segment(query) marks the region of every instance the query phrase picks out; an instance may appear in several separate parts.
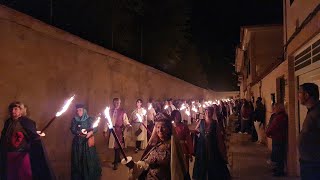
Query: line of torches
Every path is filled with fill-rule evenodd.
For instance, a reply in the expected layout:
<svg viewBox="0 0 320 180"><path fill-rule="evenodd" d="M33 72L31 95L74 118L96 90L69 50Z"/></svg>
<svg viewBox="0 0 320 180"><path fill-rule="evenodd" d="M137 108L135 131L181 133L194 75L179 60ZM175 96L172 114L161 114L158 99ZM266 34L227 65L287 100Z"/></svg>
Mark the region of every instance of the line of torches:
<svg viewBox="0 0 320 180"><path fill-rule="evenodd" d="M132 159L128 159L122 147L118 137L114 131L113 128L113 124L110 115L110 107L107 106L104 111L104 115L107 120L107 124L110 131L114 137L115 140L117 144L120 148L120 150L126 162L128 162ZM38 132L40 136L44 136L44 132L52 123L56 118L61 116L68 109L75 97L75 95L73 95L73 96L66 100L65 104L62 106L61 110L57 112L53 118L46 124L42 130ZM214 104L220 104L220 101L214 100L216 101L207 101L202 104L202 105L199 103L197 108L194 101L192 101L192 106L191 110L197 113L199 113L198 108L202 107L205 108ZM95 128L97 128L101 120L101 114L98 114L91 128L87 129L83 129L81 130L83 134L87 134L87 132L91 131ZM142 116L138 113L136 113L136 115L138 120L141 124L146 129L149 134L151 134L150 130L149 130L143 122L143 118L144 118L147 112L143 107L142 110ZM190 109L183 103L180 108L179 111L185 110L186 115L190 117ZM222 99L222 101L230 102L230 99ZM152 107L151 103L148 107L149 111ZM167 104L164 108L165 109L169 108Z"/></svg>

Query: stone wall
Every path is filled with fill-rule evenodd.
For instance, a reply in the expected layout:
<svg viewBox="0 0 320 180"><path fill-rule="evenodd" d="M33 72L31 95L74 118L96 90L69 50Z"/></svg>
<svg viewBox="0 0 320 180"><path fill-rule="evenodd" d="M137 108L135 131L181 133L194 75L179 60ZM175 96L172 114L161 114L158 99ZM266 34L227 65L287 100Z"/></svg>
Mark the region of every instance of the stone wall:
<svg viewBox="0 0 320 180"><path fill-rule="evenodd" d="M94 115L103 110L106 105L111 105L112 98L121 97L124 108L129 112L134 108L136 99L141 97L145 102L150 98L162 100L169 97L176 98L198 98L215 97L214 92L203 89L135 61L112 51L103 48L63 31L45 24L30 17L7 8L0 5L0 77L1 94L0 109L0 129L2 129L7 114L7 107L10 102L17 100L24 102L29 108L31 118L36 121L39 128L43 127L47 121L51 118L60 107L65 99L71 95L76 94L75 103L83 103L87 105L89 114ZM56 120L46 132L44 142L54 169L58 179L70 179L70 156L72 137L69 129L71 120L74 114L74 105L68 111ZM100 156L105 156L106 148L102 134L101 126L95 142ZM107 155L112 157L113 153Z"/></svg>

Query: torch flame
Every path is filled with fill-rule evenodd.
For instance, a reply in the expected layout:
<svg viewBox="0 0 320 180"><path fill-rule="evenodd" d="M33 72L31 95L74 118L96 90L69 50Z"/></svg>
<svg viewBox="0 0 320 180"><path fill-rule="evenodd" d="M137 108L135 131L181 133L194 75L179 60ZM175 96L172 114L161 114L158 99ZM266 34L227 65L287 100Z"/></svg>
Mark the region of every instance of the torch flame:
<svg viewBox="0 0 320 180"><path fill-rule="evenodd" d="M197 113L198 111L196 107L194 105L192 108L192 112L193 111Z"/></svg>
<svg viewBox="0 0 320 180"><path fill-rule="evenodd" d="M111 129L113 129L113 126L110 115L110 110L109 112L110 108L107 106L105 110L104 111L104 112L105 117L108 121L107 125L108 123L108 128Z"/></svg>
<svg viewBox="0 0 320 180"><path fill-rule="evenodd" d="M98 127L98 126L100 122L101 117L99 115L96 119L96 120L93 124L92 128L94 128Z"/></svg>
<svg viewBox="0 0 320 180"><path fill-rule="evenodd" d="M142 110L142 115L145 116L147 112L143 107Z"/></svg>
<svg viewBox="0 0 320 180"><path fill-rule="evenodd" d="M139 122L142 123L142 116L140 114L136 113L136 115L138 119Z"/></svg>
<svg viewBox="0 0 320 180"><path fill-rule="evenodd" d="M185 112L187 116L190 116L190 112L187 108Z"/></svg>
<svg viewBox="0 0 320 180"><path fill-rule="evenodd" d="M180 108L180 110L182 110L186 109L186 105L183 103Z"/></svg>
<svg viewBox="0 0 320 180"><path fill-rule="evenodd" d="M56 117L58 117L62 115L68 108L74 99L75 95L72 96L72 97L68 99L60 111L56 113Z"/></svg>

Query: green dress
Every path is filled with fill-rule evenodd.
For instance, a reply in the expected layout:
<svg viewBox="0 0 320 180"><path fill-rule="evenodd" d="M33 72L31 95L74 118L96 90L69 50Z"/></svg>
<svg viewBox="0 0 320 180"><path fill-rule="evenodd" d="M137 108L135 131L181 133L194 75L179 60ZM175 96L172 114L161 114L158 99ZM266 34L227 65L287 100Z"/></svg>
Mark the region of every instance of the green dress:
<svg viewBox="0 0 320 180"><path fill-rule="evenodd" d="M72 144L71 165L71 180L96 180L100 179L101 175L101 167L100 162L98 156L96 152L96 146L88 147L88 139L81 133L81 129L89 129L91 126L92 128L93 120L91 117L89 117L82 121L79 121L79 118L73 118L71 126L71 131L74 136ZM97 127L93 131L95 134L97 131Z"/></svg>

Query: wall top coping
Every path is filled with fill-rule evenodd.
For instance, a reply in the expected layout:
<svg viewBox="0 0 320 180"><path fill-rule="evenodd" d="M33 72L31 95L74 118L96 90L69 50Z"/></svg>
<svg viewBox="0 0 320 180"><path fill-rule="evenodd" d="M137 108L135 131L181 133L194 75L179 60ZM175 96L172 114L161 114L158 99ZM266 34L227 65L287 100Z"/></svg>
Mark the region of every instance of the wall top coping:
<svg viewBox="0 0 320 180"><path fill-rule="evenodd" d="M114 51L105 48L97 45L81 38L70 33L53 26L45 23L28 15L22 13L2 5L0 5L0 20L6 20L12 23L26 27L31 29L35 31L49 36L56 39L61 40L86 49L99 54L111 57L117 60L132 64L136 64L141 67L145 68L156 74L160 74L174 80L189 84L189 85L203 90L207 90L178 78L161 71L152 67L139 62L132 59Z"/></svg>

